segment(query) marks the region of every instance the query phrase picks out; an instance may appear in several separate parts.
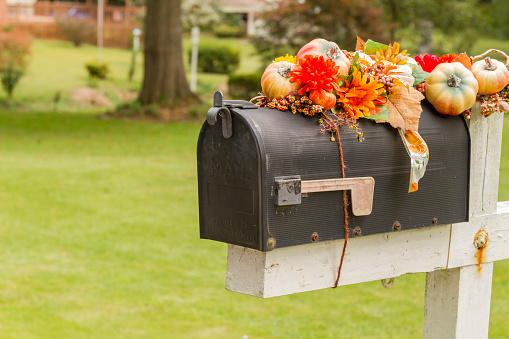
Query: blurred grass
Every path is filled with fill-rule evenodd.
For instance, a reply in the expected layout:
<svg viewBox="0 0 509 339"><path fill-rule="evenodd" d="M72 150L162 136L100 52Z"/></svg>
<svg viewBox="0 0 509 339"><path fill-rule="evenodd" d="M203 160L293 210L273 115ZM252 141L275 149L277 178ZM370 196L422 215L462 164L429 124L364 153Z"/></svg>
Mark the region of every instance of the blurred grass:
<svg viewBox="0 0 509 339"><path fill-rule="evenodd" d="M328 289L264 300L225 291L226 245L199 239L195 149L200 125L191 123L165 124L96 119L90 114L49 114L0 112L1 155L0 160L1 201L0 228L0 338L239 338L245 334L251 338L413 338L421 336L424 288L424 273L398 277L392 289L384 289L378 281L332 289ZM495 263L490 338L505 338L509 330L507 315L509 311L509 260ZM500 198L509 199L509 159L506 151L502 157ZM504 148L509 147L509 119L505 118Z"/></svg>
<svg viewBox="0 0 509 339"><path fill-rule="evenodd" d="M133 81L128 81L128 76L132 55L130 50L104 48L102 54L103 62L107 63L110 69L110 73L107 80L91 83L85 68L86 63L97 60L97 50L95 46L85 44L79 48L74 47L72 43L67 41L39 40L34 40L28 69L26 73L21 79L14 92L14 102L10 110L38 111L55 111L55 106L61 111L87 111L93 113L102 112L106 108L98 108L75 103L70 97L71 90L92 85L103 93L117 105L123 101L119 92L131 91L137 92L141 89L143 74L143 52L138 52L136 71ZM245 39L219 39L204 35L202 39L231 44L239 49L241 57L240 65L236 72L243 73L249 73L257 70L260 66L260 62L254 51L254 47ZM212 102L213 93L217 90L227 91L228 74L198 73L198 93L207 101ZM189 39L185 38L183 42L185 64L189 74L186 52L190 47ZM2 90L0 94L0 107L8 108L6 102L6 93ZM57 107L54 102L57 92L61 98Z"/></svg>

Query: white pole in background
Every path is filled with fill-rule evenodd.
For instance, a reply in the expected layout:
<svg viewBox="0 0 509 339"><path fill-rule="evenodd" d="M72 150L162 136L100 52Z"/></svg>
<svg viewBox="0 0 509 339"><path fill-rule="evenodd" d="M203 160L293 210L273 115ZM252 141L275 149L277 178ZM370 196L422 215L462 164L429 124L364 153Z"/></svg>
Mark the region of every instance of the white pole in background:
<svg viewBox="0 0 509 339"><path fill-rule="evenodd" d="M191 32L192 53L191 56L191 69L190 84L190 88L193 93L195 93L197 89L197 71L198 53L198 49L200 29L196 26L193 26Z"/></svg>
<svg viewBox="0 0 509 339"><path fill-rule="evenodd" d="M104 5L103 0L98 0L97 5L98 6L97 11L98 9L97 16L97 44L98 54L97 59L98 57L98 62L102 62L102 58L103 38L103 23Z"/></svg>
<svg viewBox="0 0 509 339"><path fill-rule="evenodd" d="M132 32L133 36L132 57L131 65L129 73L129 80L133 79L136 67L136 56L139 50L140 46L140 37L142 33L141 29L137 28L134 28Z"/></svg>

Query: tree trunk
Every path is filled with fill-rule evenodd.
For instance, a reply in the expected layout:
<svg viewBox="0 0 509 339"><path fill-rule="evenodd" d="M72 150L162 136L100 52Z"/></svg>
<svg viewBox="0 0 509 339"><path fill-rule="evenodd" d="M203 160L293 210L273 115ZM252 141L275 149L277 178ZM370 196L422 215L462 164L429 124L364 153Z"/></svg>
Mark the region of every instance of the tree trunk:
<svg viewBox="0 0 509 339"><path fill-rule="evenodd" d="M182 48L182 42L181 5L180 0L147 0L147 6L145 32L145 42L144 79L142 88L139 99L142 104L160 103L173 104L186 101L188 102L197 99L190 90L186 79L183 61Z"/></svg>

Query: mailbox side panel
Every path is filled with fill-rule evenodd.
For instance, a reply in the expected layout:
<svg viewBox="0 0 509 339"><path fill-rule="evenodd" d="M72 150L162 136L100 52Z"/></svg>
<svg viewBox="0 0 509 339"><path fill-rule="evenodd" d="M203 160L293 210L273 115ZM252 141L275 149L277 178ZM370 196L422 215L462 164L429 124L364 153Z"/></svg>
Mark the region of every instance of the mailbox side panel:
<svg viewBox="0 0 509 339"><path fill-rule="evenodd" d="M387 124L380 124L364 119L359 120L366 141L358 143L354 134L348 127L341 130L341 139L348 177L373 177L375 181L373 212L369 216L354 217L349 206L349 230L358 228L363 235L393 232L395 222L399 223L402 230L468 221L468 198L470 143L467 125L462 117L440 115L426 102L422 102L423 111L420 121L419 132L429 146L430 158L425 176L420 180L418 192L408 193L410 174L410 159L397 130ZM330 140L330 133L321 133L317 117L311 117L268 109L260 109L255 111L244 110L241 114L249 116L258 132L263 143L266 177L261 179L265 187L263 200L266 204L267 227L264 240L272 239L276 246L262 250L299 245L313 242L341 239L345 237L343 221L342 191L303 194L301 204L281 207L275 206L275 178L283 176L299 176L304 180L334 179L341 177L338 144Z"/></svg>
<svg viewBox="0 0 509 339"><path fill-rule="evenodd" d="M260 161L259 148L251 129L239 115L232 114L233 134L230 138L223 138L221 127L221 117L214 127L205 122L202 127L198 140L197 155L200 234L201 239L209 239L244 246L255 249L261 249L261 232L260 203L261 199L260 188Z"/></svg>

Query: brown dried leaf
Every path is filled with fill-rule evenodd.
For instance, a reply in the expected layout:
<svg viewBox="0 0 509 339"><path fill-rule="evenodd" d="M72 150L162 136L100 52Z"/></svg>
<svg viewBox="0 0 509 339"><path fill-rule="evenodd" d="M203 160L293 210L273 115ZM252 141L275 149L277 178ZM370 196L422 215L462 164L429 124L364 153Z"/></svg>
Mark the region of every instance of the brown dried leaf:
<svg viewBox="0 0 509 339"><path fill-rule="evenodd" d="M358 35L357 37L357 41L355 51L359 51L364 52L365 41L363 41Z"/></svg>
<svg viewBox="0 0 509 339"><path fill-rule="evenodd" d="M388 96L386 106L389 111L389 123L395 128L402 128L406 130L418 131L419 120L422 110L420 101L425 97L421 93L413 88L409 90L404 86L395 86Z"/></svg>
<svg viewBox="0 0 509 339"><path fill-rule="evenodd" d="M454 60L454 62L458 62L463 64L467 69L471 70L471 66L472 66L470 59L465 52L456 56L456 57Z"/></svg>

